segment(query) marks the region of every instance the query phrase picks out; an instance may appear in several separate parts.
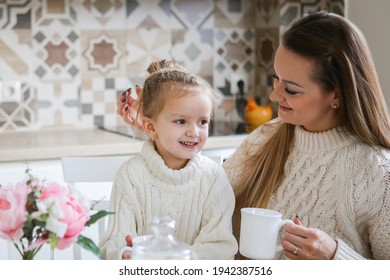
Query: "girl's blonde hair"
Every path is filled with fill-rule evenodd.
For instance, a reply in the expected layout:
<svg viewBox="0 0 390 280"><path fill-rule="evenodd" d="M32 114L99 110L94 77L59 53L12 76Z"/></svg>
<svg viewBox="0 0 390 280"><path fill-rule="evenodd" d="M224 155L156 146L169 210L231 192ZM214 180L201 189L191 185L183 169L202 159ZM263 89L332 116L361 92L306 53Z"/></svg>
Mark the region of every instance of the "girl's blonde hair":
<svg viewBox="0 0 390 280"><path fill-rule="evenodd" d="M340 106L337 110L341 124L367 144L390 148L390 123L389 114L372 59L365 38L356 26L341 16L325 12L317 12L306 16L295 22L282 34L281 43L287 49L314 62L315 73L311 73L311 79L318 83L326 92L337 91L340 97ZM239 210L243 207L267 207L274 193L284 174L284 166L289 155L294 136L294 125L279 122L273 123L272 136L253 156L249 156L246 160L241 179L235 190L236 200L236 211L234 215L234 226L237 230L240 216Z"/></svg>
<svg viewBox="0 0 390 280"><path fill-rule="evenodd" d="M147 70L150 75L148 77L145 81L142 89L143 93L140 101L142 105L142 109L143 115L153 119L163 109L167 95L170 94L179 94L181 95L191 93L200 93L207 94L210 98L214 106L219 102L220 98L219 94L213 90L209 83L203 78L197 75L192 74L187 71L185 67L173 61L165 60L159 60L161 61L154 62L150 64Z"/></svg>

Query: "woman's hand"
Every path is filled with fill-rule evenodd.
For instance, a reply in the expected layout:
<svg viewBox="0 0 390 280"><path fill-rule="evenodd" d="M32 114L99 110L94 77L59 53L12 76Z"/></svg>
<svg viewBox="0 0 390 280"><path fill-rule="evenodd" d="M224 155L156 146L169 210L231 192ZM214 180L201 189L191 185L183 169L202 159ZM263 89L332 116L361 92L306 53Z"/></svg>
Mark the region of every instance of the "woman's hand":
<svg viewBox="0 0 390 280"><path fill-rule="evenodd" d="M132 252L129 250L125 250L122 254L122 259L125 260L130 260L132 256ZM132 237L129 235L128 234L125 238L126 242L126 246L132 247L133 245L132 241Z"/></svg>
<svg viewBox="0 0 390 280"><path fill-rule="evenodd" d="M142 89L138 86L135 87L135 94L131 88L130 88L123 92L119 97L117 101L117 108L116 113L121 116L124 121L139 130L143 132L142 123L142 111L140 107L141 104L138 101L142 94Z"/></svg>
<svg viewBox="0 0 390 280"><path fill-rule="evenodd" d="M284 249L284 255L290 259L311 260L328 260L333 259L337 248L337 242L327 234L323 231L313 228L307 228L301 225L299 219L295 217L294 224L289 224L285 225L285 233L282 239L281 243Z"/></svg>

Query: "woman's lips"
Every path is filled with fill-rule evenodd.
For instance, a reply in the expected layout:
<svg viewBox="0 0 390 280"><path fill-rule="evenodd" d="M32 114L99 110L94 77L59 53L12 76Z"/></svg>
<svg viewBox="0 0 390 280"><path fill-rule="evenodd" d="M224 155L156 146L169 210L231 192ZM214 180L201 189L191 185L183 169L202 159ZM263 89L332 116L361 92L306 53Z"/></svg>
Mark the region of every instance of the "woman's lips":
<svg viewBox="0 0 390 280"><path fill-rule="evenodd" d="M283 112L291 111L293 109L280 105L279 103L279 110Z"/></svg>

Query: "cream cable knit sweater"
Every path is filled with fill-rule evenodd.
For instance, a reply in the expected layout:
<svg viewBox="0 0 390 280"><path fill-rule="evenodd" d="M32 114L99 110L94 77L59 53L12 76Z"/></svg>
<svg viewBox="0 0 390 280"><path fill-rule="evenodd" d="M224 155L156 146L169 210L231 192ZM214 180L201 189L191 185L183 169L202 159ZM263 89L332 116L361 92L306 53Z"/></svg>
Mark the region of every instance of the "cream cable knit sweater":
<svg viewBox="0 0 390 280"><path fill-rule="evenodd" d="M169 215L176 221L176 228L175 237L184 242L191 245L197 259L232 259L236 253L238 248L236 240L232 233L231 220L235 202L233 191L223 168L209 158L197 155L182 170L173 170L167 167L162 159L155 150L152 142L145 142L141 153L131 158L121 166L117 174L113 187L110 202L110 209L116 213L110 216L107 230L99 245L107 259L120 259L125 245L125 236L129 234L133 236L143 235L152 233L148 223L153 217Z"/></svg>
<svg viewBox="0 0 390 280"><path fill-rule="evenodd" d="M343 129L334 129L320 133L310 133L300 127L296 127L294 145L285 169L285 175L270 203L269 208L282 212L284 218L294 218L297 213L305 226L321 229L337 240L338 244L335 259L390 259L390 151L379 147L370 147ZM260 127L247 137L245 141L232 157L225 162L224 166L231 183L234 189L241 174L241 170L246 167L240 164L246 155L253 153L268 136L264 128ZM278 258L284 258L283 254L279 254Z"/></svg>

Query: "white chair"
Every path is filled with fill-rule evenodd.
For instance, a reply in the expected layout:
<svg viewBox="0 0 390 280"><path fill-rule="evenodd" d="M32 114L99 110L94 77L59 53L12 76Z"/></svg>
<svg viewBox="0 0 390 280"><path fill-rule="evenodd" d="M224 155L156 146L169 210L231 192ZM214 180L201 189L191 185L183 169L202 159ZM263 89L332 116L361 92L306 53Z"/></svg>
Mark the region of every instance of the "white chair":
<svg viewBox="0 0 390 280"><path fill-rule="evenodd" d="M221 165L222 165L224 160L222 156L206 156L208 157L214 161L215 162Z"/></svg>
<svg viewBox="0 0 390 280"><path fill-rule="evenodd" d="M131 156L82 156L80 157L61 157L64 180L66 183L75 188L83 194L95 204L94 210L109 210L109 199L112 183L119 168ZM105 219L100 219L97 223L97 237L96 234L96 226L95 228L95 232L90 232L91 236L87 236L90 238L97 244L105 231L107 222L107 218ZM81 249L79 245L75 244L73 247L73 257L75 260L82 259Z"/></svg>
<svg viewBox="0 0 390 280"><path fill-rule="evenodd" d="M64 177L65 181L69 183L84 182L112 182L115 176L118 169L130 156L91 156L89 157L63 157L61 158Z"/></svg>

